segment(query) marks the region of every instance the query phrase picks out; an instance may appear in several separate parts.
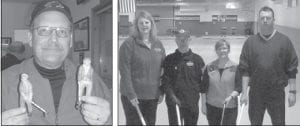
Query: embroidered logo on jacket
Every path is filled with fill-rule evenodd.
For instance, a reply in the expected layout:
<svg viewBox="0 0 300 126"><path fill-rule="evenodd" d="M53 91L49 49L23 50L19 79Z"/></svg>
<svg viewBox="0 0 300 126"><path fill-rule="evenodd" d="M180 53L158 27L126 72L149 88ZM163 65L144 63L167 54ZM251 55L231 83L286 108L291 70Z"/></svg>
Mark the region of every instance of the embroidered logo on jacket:
<svg viewBox="0 0 300 126"><path fill-rule="evenodd" d="M188 66L193 66L195 64L191 61L189 61L185 64Z"/></svg>

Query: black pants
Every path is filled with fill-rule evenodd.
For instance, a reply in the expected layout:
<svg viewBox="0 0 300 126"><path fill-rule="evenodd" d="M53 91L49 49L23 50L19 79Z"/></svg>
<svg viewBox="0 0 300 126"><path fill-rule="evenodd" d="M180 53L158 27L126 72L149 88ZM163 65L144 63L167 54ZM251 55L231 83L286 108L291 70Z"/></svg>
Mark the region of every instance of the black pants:
<svg viewBox="0 0 300 126"><path fill-rule="evenodd" d="M221 123L223 108L219 108L206 103L207 109L207 113L206 117L207 115L208 124L211 125L221 125ZM223 124L222 125L236 125L237 114L238 109L237 107L235 108L226 108L224 114L223 120Z"/></svg>
<svg viewBox="0 0 300 126"><path fill-rule="evenodd" d="M185 125L197 125L198 117L199 113L199 109L195 109L197 110L195 111L192 109L188 107L180 107L180 116L184 122ZM178 125L177 115L176 110L176 106L173 104L167 104L168 112L169 121L169 125Z"/></svg>
<svg viewBox="0 0 300 126"><path fill-rule="evenodd" d="M148 100L138 99L139 103L139 107L146 123L148 125L155 125L156 117L156 113L157 109L158 99ZM126 118L126 125L142 125L142 123L136 109L131 103L128 99L127 97L122 95L121 98L122 103Z"/></svg>
<svg viewBox="0 0 300 126"><path fill-rule="evenodd" d="M251 124L252 125L262 125L263 120L264 116L265 110L267 110L271 118L272 124L275 125L285 125L285 94L284 89L277 89L267 90L269 89L264 90L260 89L256 89L251 87L249 93L249 116Z"/></svg>

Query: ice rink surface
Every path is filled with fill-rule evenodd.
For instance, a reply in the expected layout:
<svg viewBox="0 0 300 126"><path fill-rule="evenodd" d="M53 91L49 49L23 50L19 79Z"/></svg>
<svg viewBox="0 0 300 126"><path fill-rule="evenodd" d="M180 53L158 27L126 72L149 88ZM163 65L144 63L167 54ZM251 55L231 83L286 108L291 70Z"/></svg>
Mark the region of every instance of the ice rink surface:
<svg viewBox="0 0 300 126"><path fill-rule="evenodd" d="M216 36L207 36L205 37L192 37L191 41L190 46L193 52L201 56L206 64L209 63L217 58L217 56L214 50L214 46L217 40L221 39L225 39L230 43L231 47L231 51L229 54L229 58L238 64L242 47L247 37L245 36L228 36L224 37ZM289 88L287 85L286 92L286 125L293 125L300 124L300 121L298 116L300 112L300 98L299 94L300 88L299 84L300 82L300 75L298 72L297 77L297 102L295 106L291 108L288 107L288 92ZM168 121L167 108L164 101L158 105L157 111L157 115L156 124L159 125L168 125ZM177 47L174 37L159 37L163 44L167 55L174 52ZM126 122L122 105L120 98L119 101L119 125L125 125ZM199 114L198 125L207 125L208 123L206 119L206 116L201 113L201 99L199 102L199 109L200 113ZM246 106L241 120L241 124L245 125L249 125L250 123L248 115L248 106ZM272 125L271 120L266 110L263 125ZM124 41L124 37L123 39L119 39L120 45ZM240 113L240 106L238 115ZM300 70L299 66L297 70Z"/></svg>

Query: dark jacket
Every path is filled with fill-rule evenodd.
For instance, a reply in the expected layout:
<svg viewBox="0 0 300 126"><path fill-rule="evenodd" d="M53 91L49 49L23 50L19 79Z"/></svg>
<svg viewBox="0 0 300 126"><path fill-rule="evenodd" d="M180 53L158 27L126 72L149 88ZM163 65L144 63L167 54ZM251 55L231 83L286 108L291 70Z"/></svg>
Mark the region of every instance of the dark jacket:
<svg viewBox="0 0 300 126"><path fill-rule="evenodd" d="M288 83L288 79L296 78L296 73L298 72L297 68L298 64L298 59L294 48L292 43L288 37L280 32L276 32L272 38L268 40L263 39L259 34L251 36L247 39L242 49L240 57L239 69L243 76L250 76L250 81L249 86L255 88L264 90L265 89L284 88Z"/></svg>
<svg viewBox="0 0 300 126"><path fill-rule="evenodd" d="M158 39L154 40L150 40L152 44L150 49L138 38L130 37L121 45L119 55L119 68L121 77L120 82L120 91L122 95L126 96L130 100L134 98L143 99L157 99L160 94L159 88L160 84L161 68L161 64L165 57L165 51L162 44Z"/></svg>
<svg viewBox="0 0 300 126"><path fill-rule="evenodd" d="M11 66L18 64L22 62L22 60L20 60L15 56L9 53L6 54L6 55L1 58L1 70L3 70Z"/></svg>
<svg viewBox="0 0 300 126"><path fill-rule="evenodd" d="M161 88L164 93L166 93L166 100L167 104L172 104L170 101L170 96L174 95L181 101L181 105L184 107L191 107L196 109L198 106L199 97L199 93L205 91L203 87L202 80L202 70L205 64L204 63L203 59L198 55L194 53L190 50L186 53L183 54L177 50L173 53L167 56L163 64L164 73L162 77L162 84Z"/></svg>

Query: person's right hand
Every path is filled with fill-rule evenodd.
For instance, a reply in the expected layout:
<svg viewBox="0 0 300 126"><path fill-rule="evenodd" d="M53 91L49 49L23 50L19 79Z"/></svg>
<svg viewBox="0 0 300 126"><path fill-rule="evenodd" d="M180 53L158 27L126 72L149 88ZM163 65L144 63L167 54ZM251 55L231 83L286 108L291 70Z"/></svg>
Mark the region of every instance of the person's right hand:
<svg viewBox="0 0 300 126"><path fill-rule="evenodd" d="M164 99L164 95L160 95L158 99L158 104L162 103L162 102Z"/></svg>
<svg viewBox="0 0 300 126"><path fill-rule="evenodd" d="M288 106L291 107L295 105L296 101L296 94L292 93L289 93L288 100Z"/></svg>
<svg viewBox="0 0 300 126"><path fill-rule="evenodd" d="M174 95L172 95L172 101L176 104L180 106L181 106L181 103L179 99Z"/></svg>
<svg viewBox="0 0 300 126"><path fill-rule="evenodd" d="M233 96L229 96L224 100L223 104L227 104L226 105L232 100Z"/></svg>
<svg viewBox="0 0 300 126"><path fill-rule="evenodd" d="M248 95L245 93L243 93L240 98L240 104L242 105L243 104L247 105L248 101Z"/></svg>
<svg viewBox="0 0 300 126"><path fill-rule="evenodd" d="M137 98L133 98L135 99L131 99L130 101L133 106L138 106L139 102Z"/></svg>
<svg viewBox="0 0 300 126"><path fill-rule="evenodd" d="M2 112L2 125L28 125L29 121L28 115L26 111L26 108L15 108L13 109L12 109Z"/></svg>

